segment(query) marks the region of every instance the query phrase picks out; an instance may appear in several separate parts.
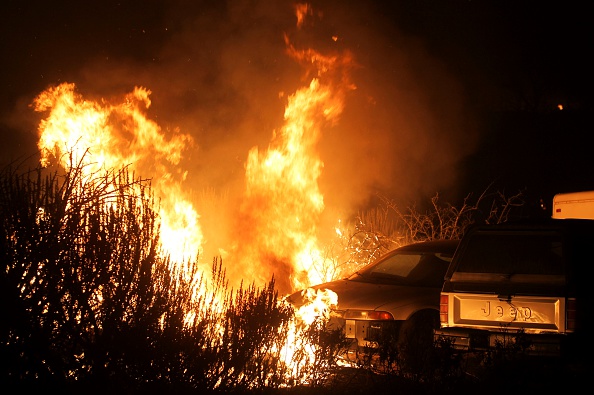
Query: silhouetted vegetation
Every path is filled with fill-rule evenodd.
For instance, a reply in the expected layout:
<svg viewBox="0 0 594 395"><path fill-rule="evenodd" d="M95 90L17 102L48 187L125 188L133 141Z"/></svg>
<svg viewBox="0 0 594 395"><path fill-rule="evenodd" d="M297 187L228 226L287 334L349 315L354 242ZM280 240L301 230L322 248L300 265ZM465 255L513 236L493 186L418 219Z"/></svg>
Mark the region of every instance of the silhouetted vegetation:
<svg viewBox="0 0 594 395"><path fill-rule="evenodd" d="M4 388L58 390L62 392L169 393L232 393L313 392L321 388L327 393L389 392L385 388L430 392L456 388L468 370L465 359L445 344L436 345L434 352L411 359L388 338L381 340L381 347L348 368L340 367L347 343L341 332L328 330L325 316L308 325L296 322L293 307L282 302L275 289L274 277L263 289L249 284L234 290L228 288L223 262L214 258L210 272L201 273L196 262L184 262L182 266L172 264L159 248L159 221L149 181L133 177L126 168L86 176L83 167L75 165L64 173L38 168L24 171L9 166L0 173L0 255L1 259L0 384ZM389 243L377 243L387 249L391 243L454 236L474 220L475 205L466 205L461 209L438 204L437 195L432 201L436 212L418 215L413 208L403 214L386 199L385 209L397 214L393 233L361 217L360 226L351 234ZM487 218L504 218L509 208L520 201L520 195L508 199L497 195L504 204ZM483 356L479 364L507 361L503 348L497 355ZM286 353L294 353L289 364Z"/></svg>
<svg viewBox="0 0 594 395"><path fill-rule="evenodd" d="M428 208L421 209L416 205L401 207L391 199L385 196L378 196L378 203L373 207L358 213L354 220L354 225L348 226L339 237L342 242L333 247L334 254L328 254L324 261L319 263L317 270L324 273L332 273L334 279L345 277L374 261L384 254L398 247L412 243L440 239L458 239L470 225L477 222L488 223L499 223L523 216L523 210L525 203L522 191L509 195L499 191L492 191L489 187L477 196L472 194L467 195L459 206L440 200L439 193L432 197Z"/></svg>
<svg viewBox="0 0 594 395"><path fill-rule="evenodd" d="M89 389L130 393L157 389L237 391L277 388L288 382L300 383L311 376L313 384L322 382L327 364L319 358L332 361L337 351L331 341L298 371L299 377L291 381L292 373L281 356L293 315L292 307L280 302L274 288L274 279L263 289L247 286L234 291L227 288L222 262L213 259L212 273L200 273L193 262L184 263L182 271L171 263L159 250L158 218L148 181L132 177L126 169L87 176L80 165L62 174L38 168L26 171L7 167L0 175L0 253L3 267L0 276L1 303L0 343L1 385L37 388ZM300 338L326 336L322 327L312 326Z"/></svg>

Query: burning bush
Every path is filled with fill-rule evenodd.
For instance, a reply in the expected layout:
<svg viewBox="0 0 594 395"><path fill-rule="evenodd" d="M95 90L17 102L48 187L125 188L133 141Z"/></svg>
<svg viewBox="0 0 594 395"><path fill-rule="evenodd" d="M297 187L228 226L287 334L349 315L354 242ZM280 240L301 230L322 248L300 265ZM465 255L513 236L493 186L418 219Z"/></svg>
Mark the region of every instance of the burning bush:
<svg viewBox="0 0 594 395"><path fill-rule="evenodd" d="M159 245L159 220L148 181L132 177L126 168L87 175L78 164L62 174L41 168L25 171L9 167L0 172L0 254L4 266L0 276L1 307L4 319L0 322L0 354L3 384L56 385L65 388L76 386L123 390L162 385L179 389L228 390L271 388L318 380L324 368L331 366L336 356L335 346L328 341L317 352L307 349L319 338L324 328L309 327L294 332L294 310L280 301L274 287L274 279L262 289L251 286L228 290L222 263L214 258L211 274L201 273L194 262L187 262L181 270L162 254ZM290 356L286 344L291 333L301 341L294 343ZM297 371L290 366L301 358L301 368Z"/></svg>

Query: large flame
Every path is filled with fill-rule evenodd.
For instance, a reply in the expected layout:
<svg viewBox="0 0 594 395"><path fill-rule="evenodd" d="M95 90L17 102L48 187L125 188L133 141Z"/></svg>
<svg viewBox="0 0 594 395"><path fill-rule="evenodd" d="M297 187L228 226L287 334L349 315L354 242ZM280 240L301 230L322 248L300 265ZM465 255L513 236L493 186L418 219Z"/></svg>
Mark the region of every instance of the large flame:
<svg viewBox="0 0 594 395"><path fill-rule="evenodd" d="M274 132L267 150L254 147L249 151L245 164L245 188L241 206L236 216L237 226L232 228L236 233L226 238L235 244L217 246L220 250L231 251L226 257L227 271L232 277L233 283L243 282L265 284L273 278L279 293L284 294L332 279L318 269L324 259L319 243L319 222L325 207L319 184L324 165L317 151L317 145L325 128L338 121L344 106L344 92L354 88L347 75L353 60L349 53L325 55L311 49L297 50L289 38L285 36L287 53L307 68L304 86L288 97L282 127ZM91 100L78 93L74 84L65 83L51 88L38 95L34 102L35 110L48 114L40 123L38 145L42 154L42 164L47 165L54 159L64 168L75 165L90 175L109 169L128 167L141 177L150 178L152 189L159 201L160 237L162 249L171 259L172 263L183 272L184 265L198 259L203 248L203 234L199 223L200 217L184 188L186 173L182 166L183 152L193 146L193 138L177 130L164 130L147 116L151 91L139 86L123 98ZM314 292L310 289L303 294L309 302L298 309L287 342L282 351L287 366L295 366L293 359L296 346L303 347L313 363L316 345L302 343L300 328L311 325L317 317L326 317L330 307L337 304L337 295L327 289ZM302 28L313 14L309 4L296 5L297 28Z"/></svg>
<svg viewBox="0 0 594 395"><path fill-rule="evenodd" d="M315 261L321 259L317 240L317 224L324 207L324 200L319 188L318 181L323 165L314 148L320 136L320 115L324 116L328 109L327 104L333 96L331 90L314 78L309 86L300 90L290 97L285 113L286 125L275 135L269 149L262 153L256 147L250 151L246 165L246 184L245 199L242 208L243 229L250 233L241 239L250 238L250 243L243 245L238 254L242 259L242 267L254 268L252 275L269 275L271 269L276 275L278 286L288 291L322 281L309 271ZM253 265L257 261L271 266ZM260 268L264 268L263 274L256 271Z"/></svg>
<svg viewBox="0 0 594 395"><path fill-rule="evenodd" d="M287 53L307 68L306 81L303 87L288 97L282 127L274 133L266 151L254 147L249 151L245 165L245 191L236 219L235 234L228 237L236 244L217 248L231 252L226 256L227 270L232 279L262 285L274 278L279 293L286 294L332 279L315 268L324 258L319 245L318 225L324 209L324 200L318 182L323 169L323 163L316 149L324 128L337 122L343 110L345 91L355 88L348 80L348 70L352 64L350 53L325 55L311 49L297 50L286 35ZM102 170L129 166L139 176L151 178L153 191L159 200L160 238L163 249L179 267L199 256L204 242L199 222L200 216L184 191L185 172L181 167L183 152L193 144L193 138L176 130L165 131L155 122L147 118L146 111L150 105L150 91L139 86L122 99L92 101L77 93L74 84L65 83L43 91L34 101L36 111L48 113L39 126L39 147L42 153L42 163L47 164L55 158L65 169L75 163L91 175ZM305 295L312 301L297 312L297 318L307 325L317 316L325 314L330 306L337 303L335 293L321 291ZM312 12L308 5L296 5L297 25L301 28ZM291 359L291 345L286 345L287 362Z"/></svg>
<svg viewBox="0 0 594 395"><path fill-rule="evenodd" d="M316 148L325 127L337 122L344 108L344 91L355 88L348 80L348 71L353 62L349 53L325 55L311 49L297 50L285 34L287 53L307 69L305 86L288 97L284 115L284 126L274 132L268 149L261 150L255 147L249 151L245 165L245 191L233 231L237 234L226 236L232 245L209 246L228 253L225 257L233 283L244 281L265 284L274 277L280 293L288 293L329 279L324 272L316 269L325 259L320 251L318 227L324 208L324 199L318 184L324 166ZM65 83L45 90L35 100L35 110L49 113L40 123L38 145L43 154L42 161L45 165L55 157L66 168L73 163L84 165L84 169L91 174L100 170L129 166L135 173L152 181L152 187L160 203L161 241L164 251L178 263L197 258L203 249L203 235L199 224L200 216L184 189L185 171L181 166L184 151L193 145L192 137L177 130L164 131L158 124L147 117L146 111L151 103L149 89L137 87L122 99L89 100L78 93L74 84ZM298 29L306 25L306 19L314 14L308 4L300 4L295 7Z"/></svg>
<svg viewBox="0 0 594 395"><path fill-rule="evenodd" d="M285 124L279 131L275 131L268 149L261 153L256 146L250 150L246 164L246 190L239 218L242 244L237 247L236 260L244 273L261 281L267 281L273 273L279 290L288 292L331 280L315 267L323 266L324 257L318 244L318 224L324 208L324 199L318 183L324 165L315 149L324 127L337 122L344 106L344 92L355 87L348 81L348 69L353 64L350 54L326 56L310 49L296 50L285 35L288 54L308 67L308 75L314 73L308 85L289 96L284 115ZM303 25L303 19L312 12L307 6L297 6L298 26Z"/></svg>
<svg viewBox="0 0 594 395"><path fill-rule="evenodd" d="M146 117L144 110L150 106L150 91L138 86L120 102L96 101L86 100L75 90L75 84L64 83L40 93L34 102L36 111L50 113L40 122L38 146L42 152L41 164L48 165L53 157L66 169L75 164L88 174L93 174L106 169L129 167L140 176L152 178L152 187L159 201L161 224L161 241L164 251L173 261L181 264L187 260L196 258L201 249L202 233L199 224L199 216L192 204L184 196L183 186L184 172L176 168L180 161L183 150L192 144L192 137L173 130L169 138L157 124Z"/></svg>

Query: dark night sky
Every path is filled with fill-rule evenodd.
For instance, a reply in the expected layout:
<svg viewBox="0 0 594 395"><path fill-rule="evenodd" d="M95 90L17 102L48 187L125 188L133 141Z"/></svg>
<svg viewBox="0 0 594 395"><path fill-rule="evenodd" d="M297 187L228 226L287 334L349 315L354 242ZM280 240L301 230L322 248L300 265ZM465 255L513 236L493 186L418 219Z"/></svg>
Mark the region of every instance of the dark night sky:
<svg viewBox="0 0 594 395"><path fill-rule="evenodd" d="M0 126L2 163L34 153L38 118L28 106L36 95L51 85L73 81L84 95L95 97L130 92L137 84L151 89L153 104L149 115L164 127L177 127L197 138L199 151L187 154L192 184L228 189L240 173L248 151L251 146L267 146L272 130L281 124L284 105L277 92L293 92L303 84L301 68L284 53L283 33L292 34L298 44L324 51L352 51L359 65L352 78L358 89L348 100L341 123L325 135L319 146L325 164L323 181L330 205L334 196L348 197L345 206L363 205L368 196L378 191L405 202L429 198L438 192L454 200L471 193L480 193L489 185L512 194L523 188L531 199L551 199L554 193L594 189L592 143L593 31L591 2L493 1L315 1L310 4L323 14L305 35L296 33L292 2L260 0L204 1L2 1L0 19L2 60L0 78ZM340 38L336 43L329 38L334 34Z"/></svg>

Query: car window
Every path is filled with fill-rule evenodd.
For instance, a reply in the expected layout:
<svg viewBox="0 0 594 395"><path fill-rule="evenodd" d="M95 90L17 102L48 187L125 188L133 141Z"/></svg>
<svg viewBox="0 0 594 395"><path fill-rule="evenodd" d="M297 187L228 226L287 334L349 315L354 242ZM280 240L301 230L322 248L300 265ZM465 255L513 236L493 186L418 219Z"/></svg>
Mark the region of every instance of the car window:
<svg viewBox="0 0 594 395"><path fill-rule="evenodd" d="M391 283L401 285L429 286L434 287L440 287L443 282L444 276L451 259L451 254L410 252L396 254L379 261L361 271L359 281L366 279L376 281L380 280Z"/></svg>
<svg viewBox="0 0 594 395"><path fill-rule="evenodd" d="M378 263L371 268L368 273L378 275L391 275L395 276L406 277L419 262L422 257L420 254L397 254Z"/></svg>
<svg viewBox="0 0 594 395"><path fill-rule="evenodd" d="M472 240L467 244L467 248L458 265L457 271L471 273L496 273L514 275L520 274L539 275L559 275L564 273L564 256L562 235L557 232L533 232L521 234L509 232L505 233L491 233L485 232L473 235Z"/></svg>

